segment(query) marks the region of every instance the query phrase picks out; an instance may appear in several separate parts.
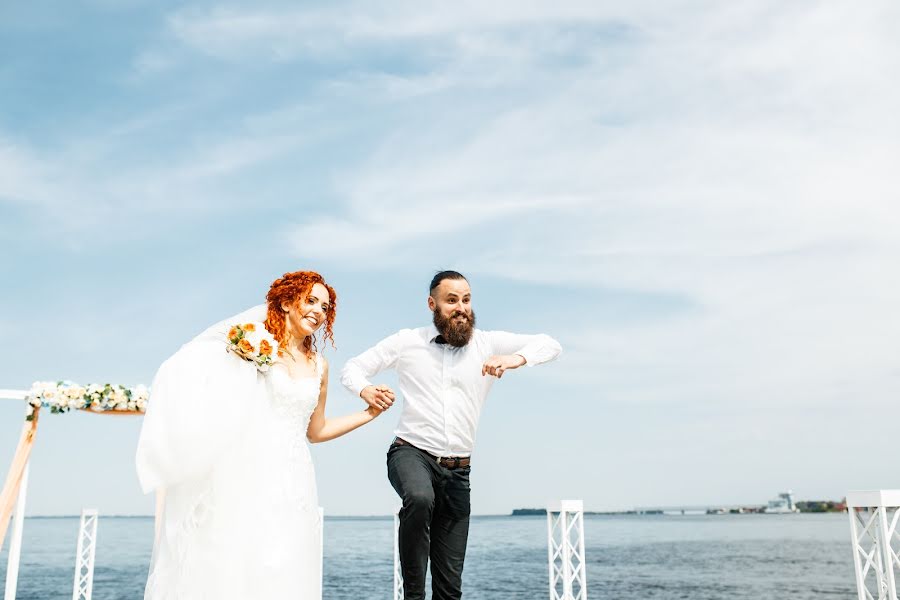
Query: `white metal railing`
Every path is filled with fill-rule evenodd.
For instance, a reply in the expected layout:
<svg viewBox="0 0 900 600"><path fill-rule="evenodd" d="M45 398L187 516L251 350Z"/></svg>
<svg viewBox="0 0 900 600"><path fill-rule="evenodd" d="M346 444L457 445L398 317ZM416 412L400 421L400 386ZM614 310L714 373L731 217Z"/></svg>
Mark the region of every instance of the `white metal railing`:
<svg viewBox="0 0 900 600"><path fill-rule="evenodd" d="M900 570L900 535L898 535L898 520L900 520L900 490L878 490L874 491L852 491L847 494L847 506L850 523L858 597L859 600L898 600L897 589L897 581Z"/></svg>
<svg viewBox="0 0 900 600"><path fill-rule="evenodd" d="M547 508L549 584L551 600L587 600L584 540L584 519L583 502L579 500L562 500L550 504Z"/></svg>
<svg viewBox="0 0 900 600"><path fill-rule="evenodd" d="M82 509L76 555L76 564L73 591L73 600L92 600L93 579L96 549L96 541L98 521L98 511L94 509Z"/></svg>

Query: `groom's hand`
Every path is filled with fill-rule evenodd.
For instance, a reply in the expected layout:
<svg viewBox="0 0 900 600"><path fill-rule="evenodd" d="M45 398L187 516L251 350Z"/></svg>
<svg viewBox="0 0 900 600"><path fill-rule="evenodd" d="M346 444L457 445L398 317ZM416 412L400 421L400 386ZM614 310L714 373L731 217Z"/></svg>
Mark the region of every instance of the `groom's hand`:
<svg viewBox="0 0 900 600"><path fill-rule="evenodd" d="M361 391L360 396L369 406L380 411L384 411L391 407L395 399L395 395L393 391L390 387L382 385L369 385Z"/></svg>
<svg viewBox="0 0 900 600"><path fill-rule="evenodd" d="M511 355L502 355L492 356L483 364L482 375L491 375L500 378L506 370L516 369L526 363L526 359L522 356L517 354Z"/></svg>

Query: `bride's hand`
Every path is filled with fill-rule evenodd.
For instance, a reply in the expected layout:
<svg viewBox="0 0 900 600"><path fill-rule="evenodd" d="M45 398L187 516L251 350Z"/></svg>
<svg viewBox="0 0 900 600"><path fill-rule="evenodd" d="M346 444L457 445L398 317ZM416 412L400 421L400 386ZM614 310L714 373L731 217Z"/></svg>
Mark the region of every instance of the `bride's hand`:
<svg viewBox="0 0 900 600"><path fill-rule="evenodd" d="M365 409L366 413L373 419L380 415L385 411L378 408L370 406Z"/></svg>
<svg viewBox="0 0 900 600"><path fill-rule="evenodd" d="M395 395L393 391L390 387L383 385L369 385L361 391L360 396L370 407L383 411L391 407L395 399Z"/></svg>

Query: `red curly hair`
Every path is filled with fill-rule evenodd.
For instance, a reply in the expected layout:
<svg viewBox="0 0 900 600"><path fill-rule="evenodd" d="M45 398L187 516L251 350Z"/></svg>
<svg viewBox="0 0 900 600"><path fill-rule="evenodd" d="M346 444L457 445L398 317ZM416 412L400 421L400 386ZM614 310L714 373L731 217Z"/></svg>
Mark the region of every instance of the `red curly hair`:
<svg viewBox="0 0 900 600"><path fill-rule="evenodd" d="M283 304L293 305L307 296L315 284L321 284L328 290L329 298L329 306L325 314L324 333L323 339L331 342L334 347L333 332L333 325L336 313L336 307L337 299L335 290L325 282L324 278L318 273L310 271L298 271L285 274L272 283L266 297L267 303L267 317L264 323L266 328L275 338L281 347L288 347L290 334L287 329L286 314L282 308ZM317 340L315 334L304 339L304 350L309 358L317 348Z"/></svg>

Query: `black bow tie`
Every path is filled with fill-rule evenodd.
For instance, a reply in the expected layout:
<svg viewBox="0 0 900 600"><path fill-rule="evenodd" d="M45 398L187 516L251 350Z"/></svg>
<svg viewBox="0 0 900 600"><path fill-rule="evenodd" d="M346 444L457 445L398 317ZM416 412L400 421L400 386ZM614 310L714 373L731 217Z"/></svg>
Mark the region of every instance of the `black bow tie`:
<svg viewBox="0 0 900 600"><path fill-rule="evenodd" d="M447 344L448 343L446 339L441 335L439 335L434 339L434 343L441 345Z"/></svg>

